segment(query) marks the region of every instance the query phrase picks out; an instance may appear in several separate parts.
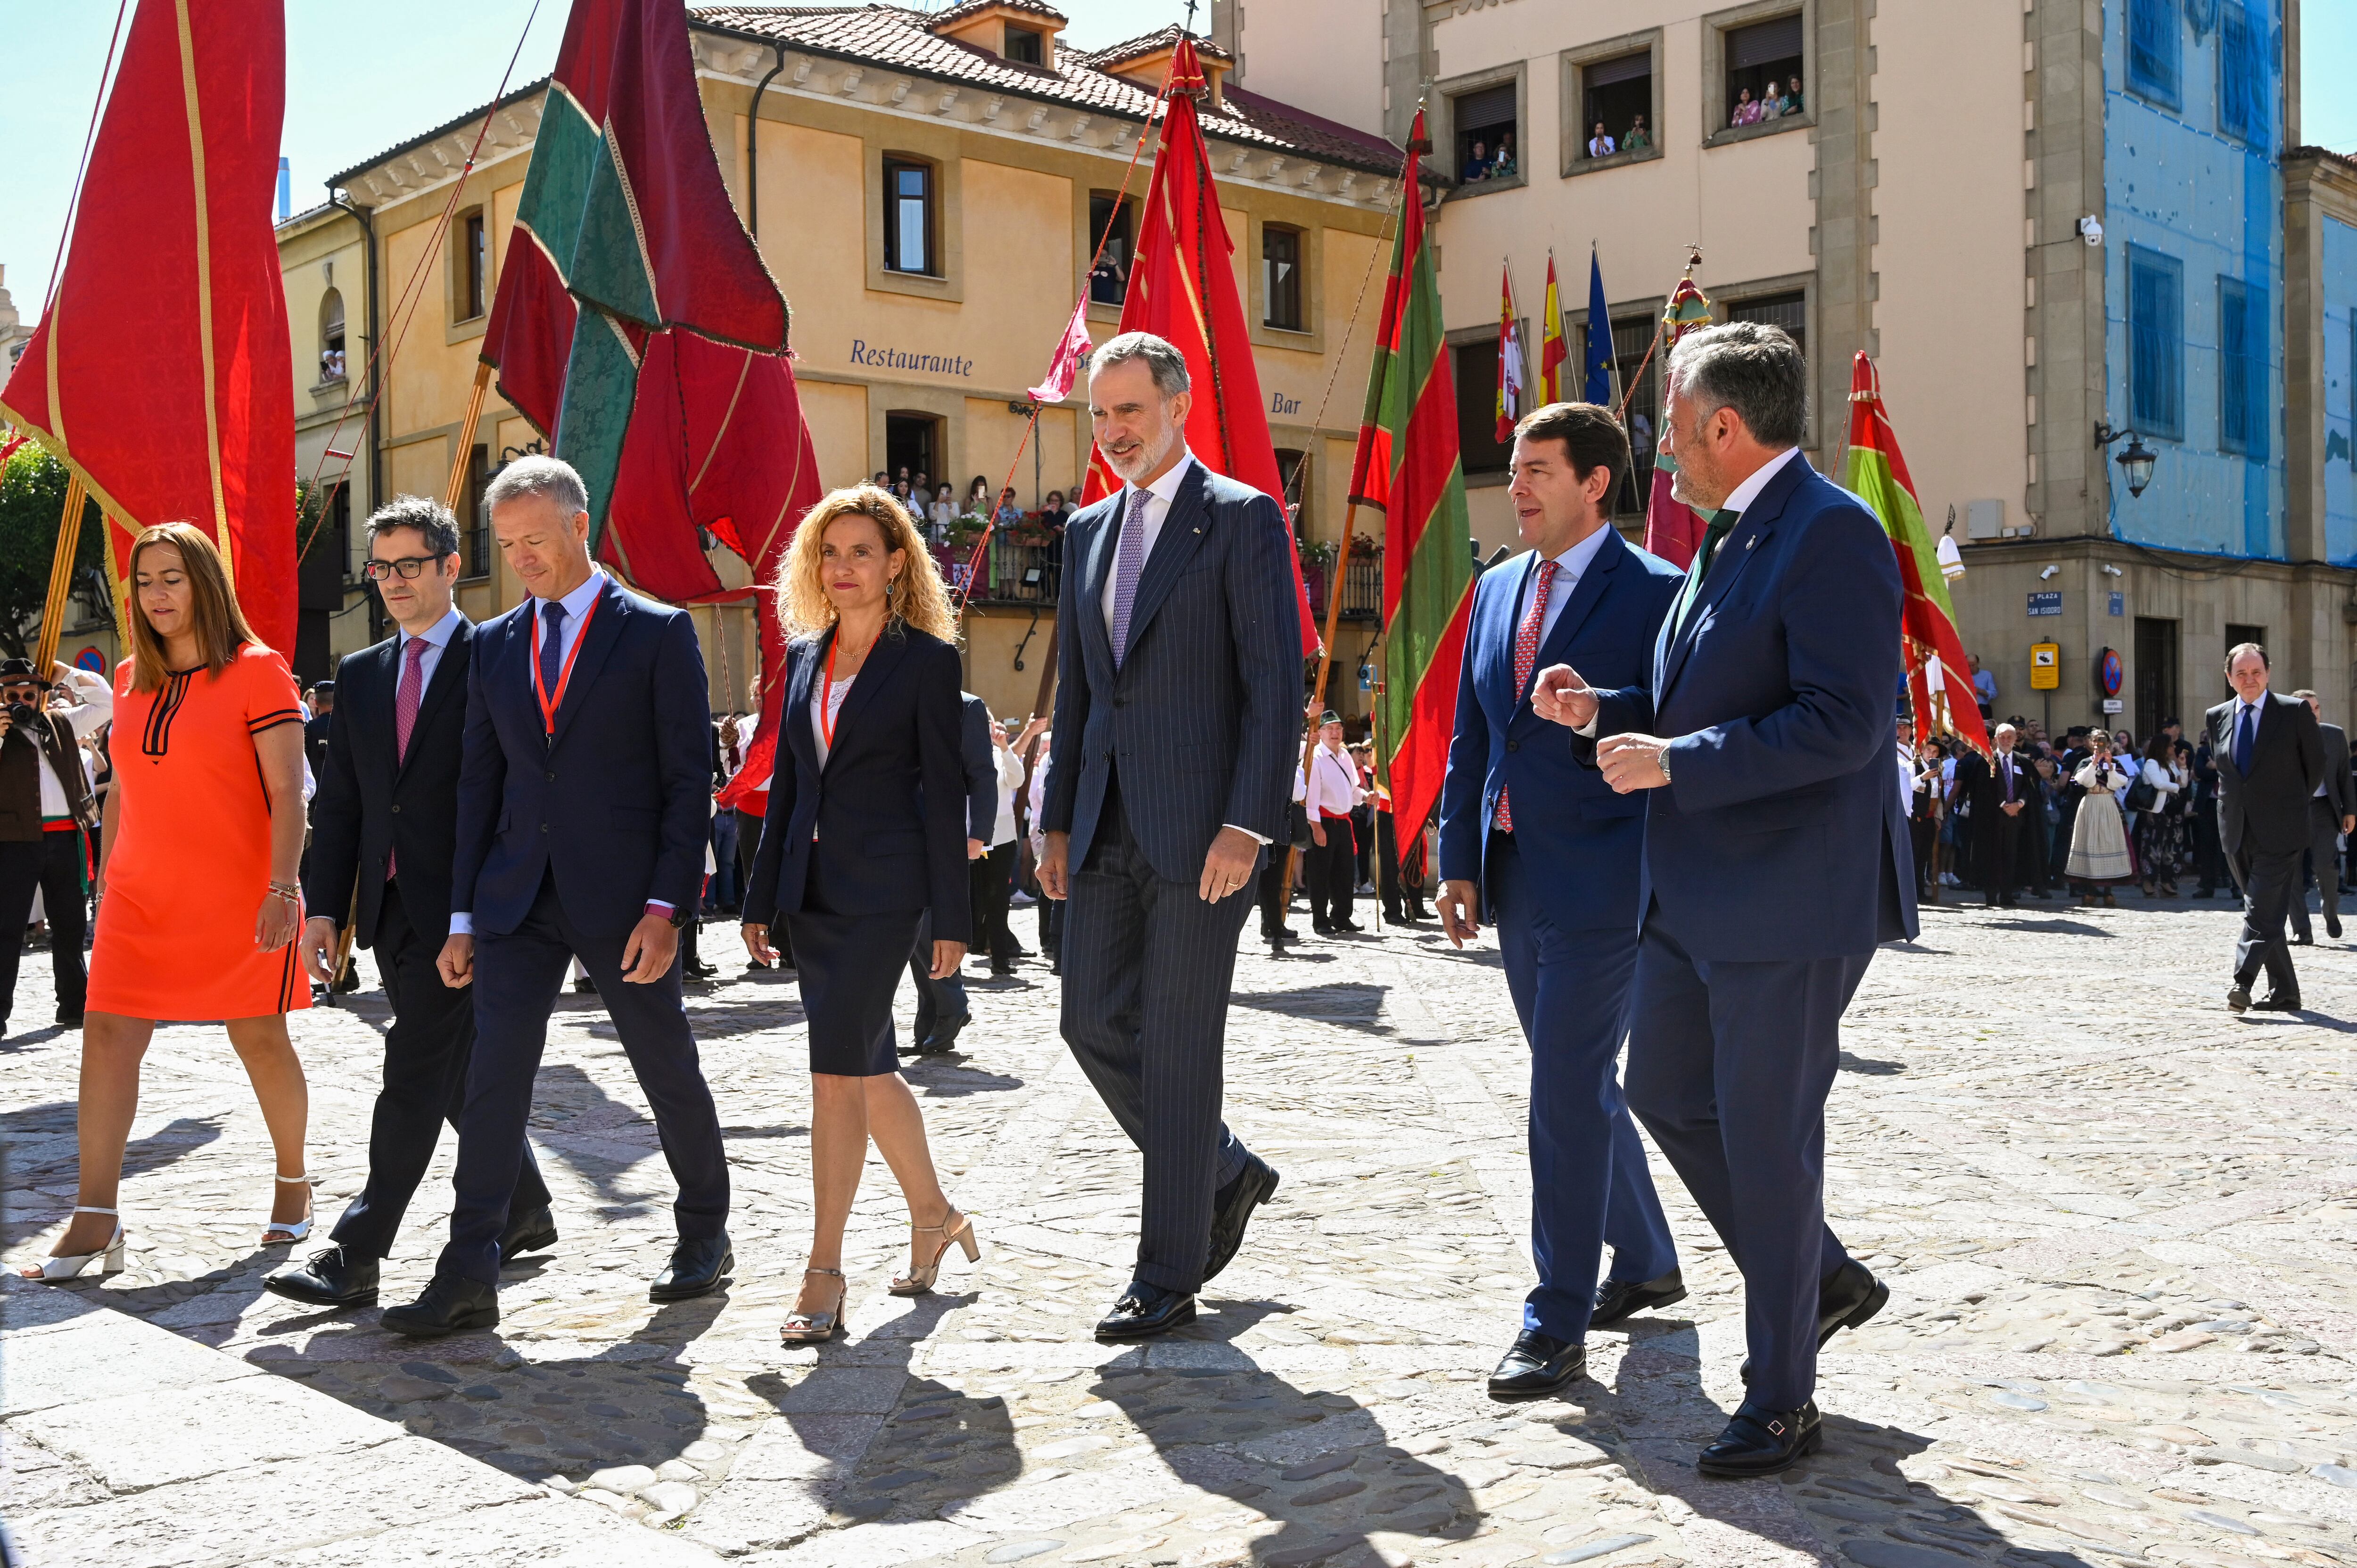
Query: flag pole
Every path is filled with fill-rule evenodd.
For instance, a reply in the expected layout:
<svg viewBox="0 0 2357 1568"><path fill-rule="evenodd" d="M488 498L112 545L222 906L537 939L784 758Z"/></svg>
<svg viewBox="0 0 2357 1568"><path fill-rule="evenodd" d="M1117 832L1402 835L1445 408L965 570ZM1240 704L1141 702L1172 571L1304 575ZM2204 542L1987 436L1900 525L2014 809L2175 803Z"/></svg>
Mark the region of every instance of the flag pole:
<svg viewBox="0 0 2357 1568"><path fill-rule="evenodd" d="M59 647L66 602L70 594L72 568L86 504L84 485L79 475L70 470L33 661L35 678L46 682Z"/></svg>
<svg viewBox="0 0 2357 1568"><path fill-rule="evenodd" d="M479 360L468 401L463 416L444 499L445 508L455 514L468 474L474 439L493 368L490 362Z"/></svg>

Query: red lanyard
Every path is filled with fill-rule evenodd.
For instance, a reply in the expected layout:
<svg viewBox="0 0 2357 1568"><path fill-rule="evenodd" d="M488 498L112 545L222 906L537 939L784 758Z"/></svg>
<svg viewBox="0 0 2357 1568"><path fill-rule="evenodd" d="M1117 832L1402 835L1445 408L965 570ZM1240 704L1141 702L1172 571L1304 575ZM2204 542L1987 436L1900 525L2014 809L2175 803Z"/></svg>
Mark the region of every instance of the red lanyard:
<svg viewBox="0 0 2357 1568"><path fill-rule="evenodd" d="M819 724L823 745L831 753L835 727L834 707L831 695L835 659L841 641L839 626L836 636L830 640L829 651L823 685ZM872 637L866 651L872 652L876 639ZM862 668L866 655L863 652Z"/></svg>
<svg viewBox="0 0 2357 1568"><path fill-rule="evenodd" d="M598 603L598 596L593 596L588 608L584 612L571 650L565 657L554 697L545 689L541 661L535 653L533 662L535 693L544 718L545 734L553 738L556 721L575 662L586 642L586 636Z"/></svg>

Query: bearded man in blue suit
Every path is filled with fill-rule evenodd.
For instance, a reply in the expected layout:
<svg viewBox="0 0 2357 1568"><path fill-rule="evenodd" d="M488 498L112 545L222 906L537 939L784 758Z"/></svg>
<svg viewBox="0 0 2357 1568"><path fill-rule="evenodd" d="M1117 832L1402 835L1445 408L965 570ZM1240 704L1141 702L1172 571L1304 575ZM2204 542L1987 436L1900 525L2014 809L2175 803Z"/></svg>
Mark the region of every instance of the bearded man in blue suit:
<svg viewBox="0 0 2357 1568"><path fill-rule="evenodd" d="M1915 935L1911 849L1889 754L1891 703L1900 678L1901 585L1889 540L1863 502L1818 476L1798 451L1807 423L1807 366L1792 339L1775 328L1739 321L1688 334L1671 355L1661 452L1677 464L1677 498L1709 517L1707 531L1641 681L1609 688L1563 664L1542 672L1533 692L1537 712L1571 727L1613 790L1646 800L1641 943L1631 1016L1628 1101L1722 1239L1746 1281L1747 1396L1721 1435L1698 1458L1705 1474L1745 1477L1784 1470L1823 1441L1813 1394L1818 1348L1835 1332L1871 1318L1889 1294L1824 1224L1824 1105L1837 1069L1839 1020L1878 942Z"/></svg>
<svg viewBox="0 0 2357 1568"><path fill-rule="evenodd" d="M1456 718L1440 805L1440 920L1460 948L1486 916L1495 923L1512 998L1533 1054L1528 1132L1533 1189L1533 1254L1540 1282L1524 1302L1521 1331L1489 1380L1491 1398L1512 1401L1553 1395L1583 1373L1585 1331L1684 1297L1676 1251L1616 1075L1637 951L1642 799L1618 794L1575 757L1575 736L1534 714L1528 697L1539 669L1574 663L1599 682L1641 682L1658 628L1684 579L1676 567L1626 543L1609 524L1611 499L1630 462L1627 437L1609 410L1590 403L1555 403L1533 412L1516 428L1509 487L1524 553L1489 570L1477 584L1458 680ZM1615 1262L1600 1289L1597 1271L1607 1243Z"/></svg>

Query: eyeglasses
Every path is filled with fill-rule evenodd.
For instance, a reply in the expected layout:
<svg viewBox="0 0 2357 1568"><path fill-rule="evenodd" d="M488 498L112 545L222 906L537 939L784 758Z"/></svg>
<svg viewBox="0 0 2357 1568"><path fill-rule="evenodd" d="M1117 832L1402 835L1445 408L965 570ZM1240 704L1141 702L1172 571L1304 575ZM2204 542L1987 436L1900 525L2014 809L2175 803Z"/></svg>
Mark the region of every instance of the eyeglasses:
<svg viewBox="0 0 2357 1568"><path fill-rule="evenodd" d="M438 556L407 557L388 561L371 559L363 564L362 573L367 579L377 582L385 581L396 573L404 580L417 578L425 567L438 561Z"/></svg>

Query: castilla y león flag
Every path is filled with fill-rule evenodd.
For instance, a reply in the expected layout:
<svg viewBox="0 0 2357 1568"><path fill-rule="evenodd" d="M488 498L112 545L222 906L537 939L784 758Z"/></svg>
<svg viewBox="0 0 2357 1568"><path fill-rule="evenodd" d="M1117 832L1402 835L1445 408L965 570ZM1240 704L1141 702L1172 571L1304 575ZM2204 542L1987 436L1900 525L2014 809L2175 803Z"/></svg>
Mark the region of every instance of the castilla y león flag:
<svg viewBox="0 0 2357 1568"><path fill-rule="evenodd" d="M1233 249L1224 224L1194 100L1208 89L1192 41L1181 38L1173 55L1160 135L1119 330L1149 332L1176 345L1188 362L1193 400L1184 435L1190 453L1211 469L1286 502L1285 489L1268 427L1247 324L1230 259ZM1287 533L1305 652L1318 649L1320 643L1289 528ZM1110 495L1122 486L1100 453L1092 452L1083 494L1084 504Z"/></svg>
<svg viewBox="0 0 2357 1568"><path fill-rule="evenodd" d="M1457 405L1431 246L1426 242L1418 182L1419 154L1428 148L1422 111L1418 111L1404 169L1401 216L1377 336L1349 499L1385 510L1384 586L1385 669L1379 709L1380 761L1391 792L1399 842L1412 842L1437 801L1444 775L1474 582L1469 522L1458 445Z"/></svg>
<svg viewBox="0 0 2357 1568"><path fill-rule="evenodd" d="M796 525L822 492L814 453L787 358L788 306L731 205L706 129L683 8L662 0L576 0L552 81L482 349L504 395L581 473L589 490L594 544L600 558L642 591L677 605L756 599L764 691L757 736L732 790L750 791L770 773L783 681L784 639L770 594L724 585L701 547L703 530L752 566L757 585L771 578Z"/></svg>
<svg viewBox="0 0 2357 1568"><path fill-rule="evenodd" d="M1910 475L1879 398L1878 377L1870 359L1861 350L1854 358L1846 488L1867 501L1882 522L1895 552L1903 584L1902 649L1919 746L1932 738L1936 716L1944 716L1946 726L1986 757L1991 743L1978 708L1968 693L1953 702L1943 697L1937 715L1927 671L1936 658L1947 681L1963 682L1969 668L1932 540L1920 509Z"/></svg>
<svg viewBox="0 0 2357 1568"><path fill-rule="evenodd" d="M296 503L291 349L272 215L285 87L283 0L139 0L89 165L62 275L42 320L0 397L0 415L21 425L70 466L104 510L119 619L130 537L156 522L190 521L221 546L249 625L266 644L291 658L296 631Z"/></svg>

